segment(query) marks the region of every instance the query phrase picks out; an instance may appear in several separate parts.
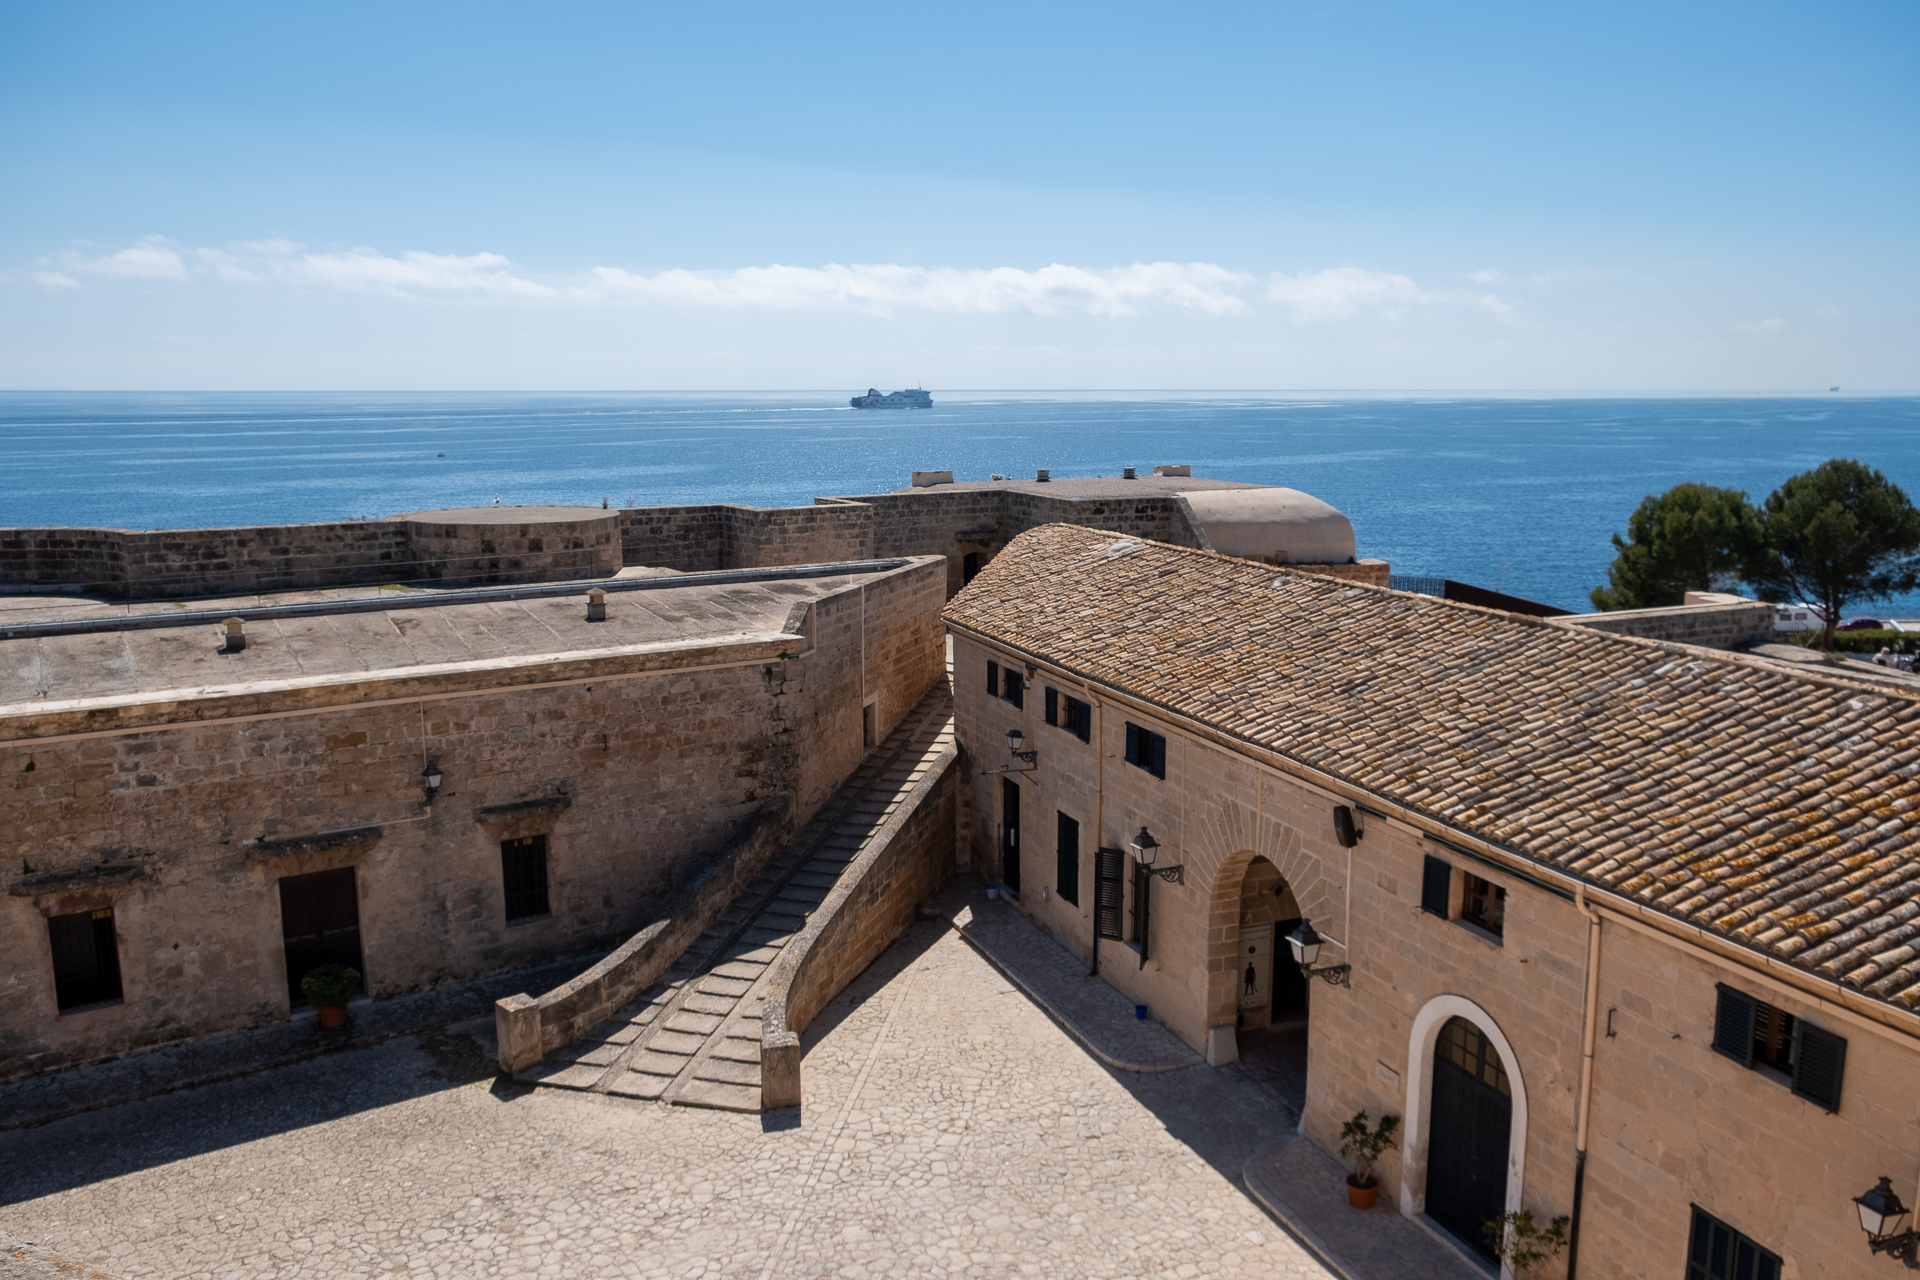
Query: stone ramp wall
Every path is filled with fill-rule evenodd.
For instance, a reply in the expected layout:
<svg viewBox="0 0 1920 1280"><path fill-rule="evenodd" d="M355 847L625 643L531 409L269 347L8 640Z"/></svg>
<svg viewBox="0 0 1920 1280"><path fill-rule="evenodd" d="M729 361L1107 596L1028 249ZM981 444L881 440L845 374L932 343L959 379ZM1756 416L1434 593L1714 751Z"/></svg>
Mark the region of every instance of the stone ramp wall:
<svg viewBox="0 0 1920 1280"><path fill-rule="evenodd" d="M917 909L951 879L956 870L956 827L962 753L956 745L941 753L892 819L871 838L864 852L847 870L802 931L782 951L768 975L763 1012L761 1061L763 1109L770 1110L802 1102L800 1035L818 1012L912 923Z"/></svg>
<svg viewBox="0 0 1920 1280"><path fill-rule="evenodd" d="M790 802L785 796L765 800L729 842L723 853L671 902L664 918L649 925L581 975L537 998L519 994L496 1001L495 1012L500 1069L508 1075L539 1063L546 1054L567 1045L623 1007L658 980L758 874L791 833Z"/></svg>

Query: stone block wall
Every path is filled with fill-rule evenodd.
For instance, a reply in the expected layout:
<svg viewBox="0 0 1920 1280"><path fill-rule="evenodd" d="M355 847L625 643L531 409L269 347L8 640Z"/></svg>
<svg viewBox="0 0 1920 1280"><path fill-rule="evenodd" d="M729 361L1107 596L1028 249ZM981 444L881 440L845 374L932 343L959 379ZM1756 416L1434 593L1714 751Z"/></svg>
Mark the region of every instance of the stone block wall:
<svg viewBox="0 0 1920 1280"><path fill-rule="evenodd" d="M717 504L647 507L620 511L624 564L664 567L682 572L708 572L733 567L727 560L729 547L726 508Z"/></svg>
<svg viewBox="0 0 1920 1280"><path fill-rule="evenodd" d="M912 923L917 906L931 897L954 876L956 812L962 756L956 747L940 755L886 825L874 835L859 859L842 874L834 889L771 967L764 1006L762 1056L762 1097L766 1110L802 1103L800 1035L822 1008Z"/></svg>
<svg viewBox="0 0 1920 1280"><path fill-rule="evenodd" d="M1730 651L1774 639L1774 606L1763 602L1738 600L1722 603L1573 615L1549 620L1551 624Z"/></svg>
<svg viewBox="0 0 1920 1280"><path fill-rule="evenodd" d="M0 582L32 584L118 584L125 580L127 531L89 528L25 528L0 531Z"/></svg>
<svg viewBox="0 0 1920 1280"><path fill-rule="evenodd" d="M567 520L545 520L535 523L406 520L408 550L415 562L408 579L472 585L574 580L614 575L624 563L618 517L611 512Z"/></svg>
<svg viewBox="0 0 1920 1280"><path fill-rule="evenodd" d="M864 756L861 705L874 701L883 735L918 702L942 671L940 562L925 558L866 584L845 587L801 610L800 635L556 661L539 656L424 676L243 685L176 702L114 704L48 715L29 705L0 709L0 816L20 853L0 866L0 1076L36 1073L289 1016L277 884L281 877L348 866L355 868L367 989L376 999L617 943L649 923L716 855L742 818L771 796L791 796L798 821L832 793ZM112 907L125 992L121 1004L62 1015L55 1010L47 916ZM551 914L507 925L501 879L501 841L546 836ZM47 880L105 865L136 869L119 883ZM420 774L430 759L446 779L431 805L424 802Z"/></svg>
<svg viewBox="0 0 1920 1280"><path fill-rule="evenodd" d="M861 504L841 503L785 508L726 507L729 567L764 567L852 561L873 557L873 509ZM916 548L907 554L928 554L927 548Z"/></svg>

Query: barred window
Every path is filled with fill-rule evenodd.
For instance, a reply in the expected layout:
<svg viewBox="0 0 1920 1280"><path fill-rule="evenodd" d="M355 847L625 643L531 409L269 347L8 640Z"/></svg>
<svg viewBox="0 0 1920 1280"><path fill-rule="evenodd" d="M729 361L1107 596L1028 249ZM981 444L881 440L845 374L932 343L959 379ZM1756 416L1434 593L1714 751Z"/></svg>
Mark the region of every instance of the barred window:
<svg viewBox="0 0 1920 1280"><path fill-rule="evenodd" d="M506 922L511 923L550 915L547 869L547 838L539 835L501 842Z"/></svg>

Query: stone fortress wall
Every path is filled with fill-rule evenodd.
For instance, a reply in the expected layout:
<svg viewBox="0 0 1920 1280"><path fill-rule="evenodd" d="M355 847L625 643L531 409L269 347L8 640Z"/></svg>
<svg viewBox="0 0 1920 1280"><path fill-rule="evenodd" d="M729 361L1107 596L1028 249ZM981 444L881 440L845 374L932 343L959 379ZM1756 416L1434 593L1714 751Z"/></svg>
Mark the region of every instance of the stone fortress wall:
<svg viewBox="0 0 1920 1280"><path fill-rule="evenodd" d="M1190 547L1211 547L1206 523L1182 497L1179 484L1218 484L1207 480L1152 479L981 482L931 485L890 493L818 498L809 506L765 508L726 503L609 509L586 507L494 507L411 513L380 520L251 527L140 531L78 528L0 529L0 585L87 590L119 599L167 599L371 584L482 585L586 579L634 566L701 572L930 554L948 559L948 596L956 594L969 574L1019 533L1048 522L1073 523ZM1293 566L1385 586L1388 567L1384 562L1298 563ZM1263 486L1234 486L1235 493L1291 494Z"/></svg>
<svg viewBox="0 0 1920 1280"><path fill-rule="evenodd" d="M808 816L864 759L868 732L888 733L943 674L941 562L923 558L864 572L797 599L784 630L560 652L298 679L248 679L246 663L292 643L263 621L214 687L59 700L24 698L0 709L0 811L13 838L0 885L0 1081L172 1042L286 1020L290 1011L279 882L286 877L353 867L367 991L378 999L614 944L646 924L717 856L745 819L779 796L784 825ZM46 917L111 910L125 994L112 1006L57 1012ZM545 836L551 912L510 924L503 912L502 841ZM699 612L698 590L663 587L611 595L608 611ZM134 633L143 645L217 644L208 627ZM429 759L445 779L429 803L421 779Z"/></svg>

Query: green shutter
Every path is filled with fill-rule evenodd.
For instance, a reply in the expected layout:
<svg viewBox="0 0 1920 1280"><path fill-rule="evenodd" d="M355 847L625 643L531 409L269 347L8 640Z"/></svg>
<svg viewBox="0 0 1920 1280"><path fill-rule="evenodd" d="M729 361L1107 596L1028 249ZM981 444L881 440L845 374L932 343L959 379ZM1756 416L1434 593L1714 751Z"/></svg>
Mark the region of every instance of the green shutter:
<svg viewBox="0 0 1920 1280"><path fill-rule="evenodd" d="M1839 1111L1847 1043L1845 1039L1807 1023L1803 1019L1796 1022L1792 1088L1793 1093L1832 1112Z"/></svg>
<svg viewBox="0 0 1920 1280"><path fill-rule="evenodd" d="M1126 859L1122 849L1102 848L1096 852L1096 882L1095 925L1096 937L1121 941L1123 934L1124 874Z"/></svg>
<svg viewBox="0 0 1920 1280"><path fill-rule="evenodd" d="M1717 986L1718 997L1713 1045L1713 1050L1747 1067L1752 1066L1757 1003L1753 997L1722 984Z"/></svg>
<svg viewBox="0 0 1920 1280"><path fill-rule="evenodd" d="M1451 876L1451 864L1430 854L1424 857L1421 905L1423 910L1442 919L1449 919L1449 907Z"/></svg>

